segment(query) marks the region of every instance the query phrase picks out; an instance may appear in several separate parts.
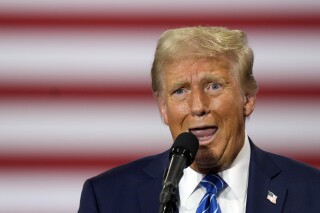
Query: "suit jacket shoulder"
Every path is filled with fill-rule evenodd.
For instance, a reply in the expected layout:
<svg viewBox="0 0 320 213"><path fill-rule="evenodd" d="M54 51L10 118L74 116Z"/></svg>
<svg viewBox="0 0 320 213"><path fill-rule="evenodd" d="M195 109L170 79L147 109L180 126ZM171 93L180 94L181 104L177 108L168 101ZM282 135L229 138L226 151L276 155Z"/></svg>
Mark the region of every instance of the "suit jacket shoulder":
<svg viewBox="0 0 320 213"><path fill-rule="evenodd" d="M318 212L320 208L319 196L320 192L320 171L317 169L286 157L270 153L260 149L250 142L251 148L251 156L249 172L249 178L247 204L247 212L257 212L257 208L261 212L294 212Z"/></svg>
<svg viewBox="0 0 320 213"><path fill-rule="evenodd" d="M87 180L84 185L80 201L79 213L91 213L95 212L104 213L111 213L115 212L119 213L124 212L157 212L159 207L159 196L161 189L163 179L162 177L165 169L168 163L169 155L167 151L158 155L146 157L124 165L115 168Z"/></svg>
<svg viewBox="0 0 320 213"><path fill-rule="evenodd" d="M280 155L269 153L270 156L278 167L281 168L282 174L283 172L283 177L290 177L289 179L285 178L285 182L288 184L297 184L301 182L311 182L315 181L319 182L320 180L320 170L317 169L306 164L300 162Z"/></svg>

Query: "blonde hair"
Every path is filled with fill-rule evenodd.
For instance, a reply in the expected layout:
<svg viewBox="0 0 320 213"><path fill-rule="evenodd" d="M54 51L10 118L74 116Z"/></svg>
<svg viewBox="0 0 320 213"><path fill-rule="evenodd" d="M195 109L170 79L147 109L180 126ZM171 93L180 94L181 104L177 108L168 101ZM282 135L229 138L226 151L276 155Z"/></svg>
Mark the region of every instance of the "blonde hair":
<svg viewBox="0 0 320 213"><path fill-rule="evenodd" d="M253 52L247 43L246 34L239 30L232 30L222 27L205 27L200 26L196 27L188 27L169 30L163 33L158 42L152 67L151 71L152 87L153 92L157 95L161 92L161 78L160 73L167 65L182 59L189 58L195 59L200 58L216 58L225 57L231 61L231 69L238 74L240 83L245 93L256 94L258 87L252 71L254 57Z"/></svg>

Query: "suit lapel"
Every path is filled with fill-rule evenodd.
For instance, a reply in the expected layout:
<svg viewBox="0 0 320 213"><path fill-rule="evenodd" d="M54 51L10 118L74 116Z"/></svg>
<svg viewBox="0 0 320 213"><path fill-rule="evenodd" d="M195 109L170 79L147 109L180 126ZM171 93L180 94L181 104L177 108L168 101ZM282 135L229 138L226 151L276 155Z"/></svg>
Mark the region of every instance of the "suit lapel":
<svg viewBox="0 0 320 213"><path fill-rule="evenodd" d="M137 194L139 201L141 209L141 213L159 212L159 197L161 190L163 179L163 177L164 171L168 164L169 160L169 152L165 152L158 157L151 161L144 169L145 174L149 176L149 181L146 181L142 186L137 189Z"/></svg>
<svg viewBox="0 0 320 213"><path fill-rule="evenodd" d="M282 212L283 207L287 192L287 189L283 186L277 183L276 179L279 174L280 176L281 170L274 163L272 159L268 155L268 154L257 147L250 141L251 151L251 155L249 171L249 183L248 188L247 199L246 212L249 213L261 212L262 213L266 212L278 213Z"/></svg>

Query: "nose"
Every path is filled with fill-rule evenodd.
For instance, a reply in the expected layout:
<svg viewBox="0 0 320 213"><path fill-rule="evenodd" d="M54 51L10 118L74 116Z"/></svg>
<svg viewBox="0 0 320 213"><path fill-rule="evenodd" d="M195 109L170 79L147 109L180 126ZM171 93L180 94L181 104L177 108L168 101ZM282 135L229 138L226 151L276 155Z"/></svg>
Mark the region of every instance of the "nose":
<svg viewBox="0 0 320 213"><path fill-rule="evenodd" d="M191 92L190 101L190 108L192 116L196 116L200 117L205 115L209 113L208 104L208 98L204 92L199 89L196 89Z"/></svg>

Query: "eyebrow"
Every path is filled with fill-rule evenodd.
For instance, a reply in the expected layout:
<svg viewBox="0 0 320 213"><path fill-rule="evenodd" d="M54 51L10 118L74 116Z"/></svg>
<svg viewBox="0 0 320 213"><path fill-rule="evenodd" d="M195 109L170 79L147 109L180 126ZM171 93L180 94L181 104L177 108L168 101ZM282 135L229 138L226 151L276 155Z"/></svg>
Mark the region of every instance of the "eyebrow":
<svg viewBox="0 0 320 213"><path fill-rule="evenodd" d="M201 83L205 83L217 81L222 82L220 81L226 82L226 81L225 77L221 75L219 75L215 74L217 75L207 74L206 75L202 77L200 81Z"/></svg>

